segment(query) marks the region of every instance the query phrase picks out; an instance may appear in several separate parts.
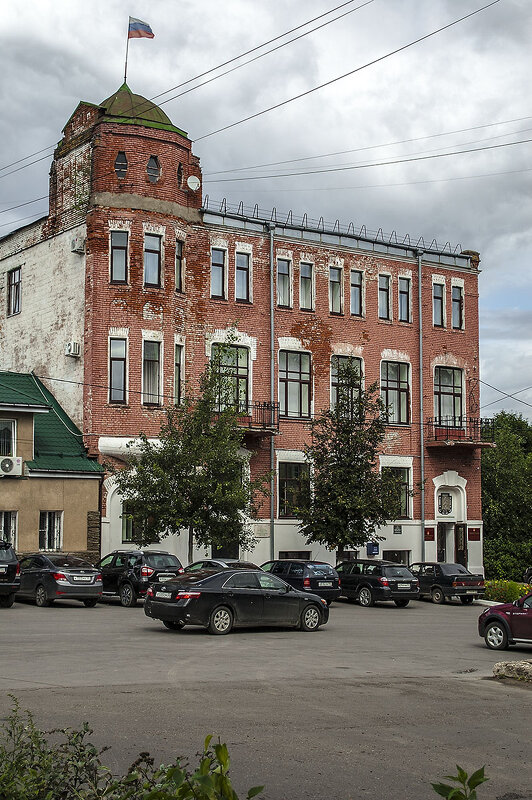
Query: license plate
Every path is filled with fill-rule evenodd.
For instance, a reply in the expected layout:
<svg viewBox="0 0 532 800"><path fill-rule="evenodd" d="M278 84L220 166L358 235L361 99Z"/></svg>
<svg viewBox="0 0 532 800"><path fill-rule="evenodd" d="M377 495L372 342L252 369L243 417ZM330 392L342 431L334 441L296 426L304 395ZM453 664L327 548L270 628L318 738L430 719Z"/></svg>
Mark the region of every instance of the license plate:
<svg viewBox="0 0 532 800"><path fill-rule="evenodd" d="M168 599L170 599L172 595L172 593L170 592L157 592L156 595L157 598Z"/></svg>
<svg viewBox="0 0 532 800"><path fill-rule="evenodd" d="M92 577L90 576L73 576L73 580L76 582L90 582L92 581Z"/></svg>
<svg viewBox="0 0 532 800"><path fill-rule="evenodd" d="M159 574L156 579L160 582L164 582L164 581L173 579L176 576L173 574Z"/></svg>
<svg viewBox="0 0 532 800"><path fill-rule="evenodd" d="M319 581L318 584L319 587L332 587L332 582L323 581Z"/></svg>
<svg viewBox="0 0 532 800"><path fill-rule="evenodd" d="M398 583L397 586L398 589L409 589L411 588L409 583Z"/></svg>
<svg viewBox="0 0 532 800"><path fill-rule="evenodd" d="M466 594L477 594L477 591L475 590L466 590Z"/></svg>

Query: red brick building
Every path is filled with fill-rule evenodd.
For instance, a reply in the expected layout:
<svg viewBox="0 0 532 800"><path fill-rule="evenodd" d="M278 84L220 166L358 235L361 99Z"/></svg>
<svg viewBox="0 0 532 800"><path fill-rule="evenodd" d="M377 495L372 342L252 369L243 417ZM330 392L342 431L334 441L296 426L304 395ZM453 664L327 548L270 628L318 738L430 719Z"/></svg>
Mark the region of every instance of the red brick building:
<svg viewBox="0 0 532 800"><path fill-rule="evenodd" d="M405 487L402 517L382 529L378 555L399 560L459 560L476 570L482 567L478 331L478 253L465 251L368 235L364 230L269 215L255 209L216 207L202 199L200 165L188 138L158 107L123 86L100 106L81 102L65 127L51 168L49 216L0 239L2 290L0 325L0 368L38 373L83 430L90 453L124 460L127 443L141 431L156 439L164 405L179 400L184 381L195 382L216 344L230 340L234 359L231 373L247 418L245 445L251 470L276 468L275 490L254 527L259 544L250 556L259 563L273 555L297 552L332 561L332 553L305 543L292 512L292 496L305 476L303 451L310 417L333 400L338 359L357 358L364 384L378 383L391 412L380 467L399 469ZM130 535L112 479L106 480L103 502L102 551L121 545ZM185 559L185 537L166 544ZM412 498L407 490L424 483Z"/></svg>

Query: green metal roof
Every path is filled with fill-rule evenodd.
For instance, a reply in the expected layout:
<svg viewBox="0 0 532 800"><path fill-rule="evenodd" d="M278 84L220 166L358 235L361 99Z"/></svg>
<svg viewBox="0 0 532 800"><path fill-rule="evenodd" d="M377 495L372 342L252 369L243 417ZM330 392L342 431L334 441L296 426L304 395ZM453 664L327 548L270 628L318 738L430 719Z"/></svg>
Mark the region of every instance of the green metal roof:
<svg viewBox="0 0 532 800"><path fill-rule="evenodd" d="M151 101L137 94L133 94L125 82L115 93L101 103L100 107L104 109L104 118L124 124L135 124L177 132L186 137L186 133L174 125L166 114L156 105Z"/></svg>
<svg viewBox="0 0 532 800"><path fill-rule="evenodd" d="M34 415L34 460L25 462L30 470L62 472L103 473L104 469L96 460L88 458L81 432L41 381L34 374L0 371L0 410L5 406L19 406L21 411L38 408L39 412Z"/></svg>

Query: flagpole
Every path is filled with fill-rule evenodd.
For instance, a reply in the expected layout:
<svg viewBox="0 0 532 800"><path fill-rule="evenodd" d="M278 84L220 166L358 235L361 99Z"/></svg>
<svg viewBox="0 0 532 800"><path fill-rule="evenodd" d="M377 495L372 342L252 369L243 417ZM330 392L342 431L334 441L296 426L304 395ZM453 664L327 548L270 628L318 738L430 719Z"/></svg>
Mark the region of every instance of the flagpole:
<svg viewBox="0 0 532 800"><path fill-rule="evenodd" d="M124 78L124 84L128 83L127 82L127 66L128 56L129 36L129 19L128 21L128 31L126 47L125 65Z"/></svg>

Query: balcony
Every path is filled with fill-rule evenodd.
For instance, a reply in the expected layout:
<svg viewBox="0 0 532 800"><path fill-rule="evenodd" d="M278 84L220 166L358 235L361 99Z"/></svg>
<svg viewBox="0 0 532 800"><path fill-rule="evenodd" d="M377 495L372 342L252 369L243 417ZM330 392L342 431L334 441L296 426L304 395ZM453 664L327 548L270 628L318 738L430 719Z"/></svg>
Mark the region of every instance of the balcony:
<svg viewBox="0 0 532 800"><path fill-rule="evenodd" d="M494 440L494 421L490 418L468 417L441 417L437 418L428 418L426 425L426 447L447 447L476 448L495 447Z"/></svg>
<svg viewBox="0 0 532 800"><path fill-rule="evenodd" d="M238 422L240 426L247 429L251 434L260 435L272 435L279 432L279 404L269 402L257 402L249 404L246 411L239 412L238 417Z"/></svg>

